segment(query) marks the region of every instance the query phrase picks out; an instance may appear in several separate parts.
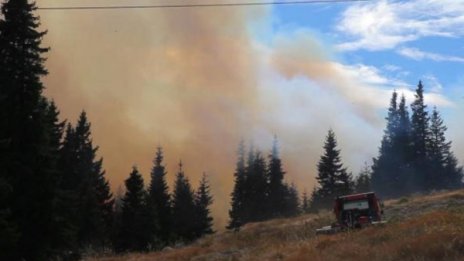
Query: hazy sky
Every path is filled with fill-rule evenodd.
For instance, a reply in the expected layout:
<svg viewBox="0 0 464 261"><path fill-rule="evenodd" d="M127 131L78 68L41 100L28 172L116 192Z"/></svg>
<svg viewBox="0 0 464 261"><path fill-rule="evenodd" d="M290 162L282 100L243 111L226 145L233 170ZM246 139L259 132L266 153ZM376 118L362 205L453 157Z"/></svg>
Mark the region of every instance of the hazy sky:
<svg viewBox="0 0 464 261"><path fill-rule="evenodd" d="M463 126L464 100L464 1L418 0L414 1L376 1L357 3L335 3L279 6L110 10L38 11L43 27L49 31L43 42L51 48L46 65L50 73L44 80L47 88L46 95L53 98L61 109L62 117L74 123L82 109L86 110L92 123L93 141L97 145L113 189L117 188L129 174L132 165L138 165L147 183L156 147L160 144L165 150L169 184L172 188L178 161L182 159L185 171L195 187L203 171L209 175L215 200L213 208L217 226L223 227L227 220L237 145L242 138L268 154L274 134L278 137L288 181L295 182L301 191L313 188L317 161L322 151L323 140L330 127L336 132L344 163L355 173L376 155L382 134L387 105L393 88L404 94L411 103L413 90L419 79L423 80L427 94L426 101L431 107L436 105L443 114L458 158L464 160L464 140L459 133ZM106 5L240 2L221 0L133 1L107 0L94 1L76 0L71 5ZM59 0L39 0L38 6L71 6L70 2Z"/></svg>

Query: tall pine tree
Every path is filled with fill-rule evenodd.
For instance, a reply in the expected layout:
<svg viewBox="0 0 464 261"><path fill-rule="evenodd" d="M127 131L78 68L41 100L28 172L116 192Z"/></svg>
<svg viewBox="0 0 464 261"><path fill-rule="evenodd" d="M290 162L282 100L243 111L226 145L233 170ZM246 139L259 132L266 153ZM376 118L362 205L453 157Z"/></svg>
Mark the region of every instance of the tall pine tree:
<svg viewBox="0 0 464 261"><path fill-rule="evenodd" d="M416 90L415 99L411 106L412 111L411 128L412 154L412 162L414 170L414 176L412 184L413 186L413 191L429 190L430 188L428 182L430 172L428 172L429 167L429 163L427 159L427 146L429 134L429 118L427 110L427 107L424 102L424 88L420 80Z"/></svg>
<svg viewBox="0 0 464 261"><path fill-rule="evenodd" d="M326 208L330 207L335 197L351 193L353 184L351 176L343 166L340 156L340 150L337 149L337 142L333 131L329 130L324 146L324 154L322 155L318 164L318 175L316 178L319 184L319 186L312 200L312 208L315 209Z"/></svg>
<svg viewBox="0 0 464 261"><path fill-rule="evenodd" d="M126 192L122 200L123 204L122 207L119 227L116 238L115 249L117 252L132 251L144 251L148 250L149 245L151 238L151 232L147 228L149 224L149 220L148 209L146 203L147 198L143 178L135 166L132 170L128 179L125 180Z"/></svg>
<svg viewBox="0 0 464 261"><path fill-rule="evenodd" d="M253 156L249 156L249 164L247 168L245 191L245 205L244 210L245 214L244 221L247 222L252 222L261 221L267 219L269 215L268 201L268 180L265 160L260 151L256 151Z"/></svg>
<svg viewBox="0 0 464 261"><path fill-rule="evenodd" d="M238 159L237 160L236 167L234 175L234 186L233 191L231 195L231 208L229 211L229 223L226 228L229 229L237 229L243 224L243 220L245 199L245 184L246 180L245 157L245 150L243 141L241 141L239 145L237 155Z"/></svg>
<svg viewBox="0 0 464 261"><path fill-rule="evenodd" d="M445 133L447 129L436 107L433 110L430 120L429 138L427 139L428 143L427 145L428 149L428 156L430 167L427 171L430 173L427 180L426 187L430 189L448 189L457 188L462 186L462 180L463 176L462 169L457 166L457 161L451 150L451 142L446 140Z"/></svg>
<svg viewBox="0 0 464 261"><path fill-rule="evenodd" d="M287 190L283 181L285 173L282 168L282 163L279 155L277 139L275 136L274 140L271 154L269 156L269 161L268 174L269 180L268 201L268 205L270 217L276 217L283 216L285 211L286 199L286 194Z"/></svg>
<svg viewBox="0 0 464 261"><path fill-rule="evenodd" d="M5 189L0 202L0 221L6 234L2 234L2 240L11 245L6 256L0 256L1 259L16 260L20 259L31 260L48 260L55 253L54 236L49 233L56 225L53 215L55 206L56 190L56 182L54 164L56 157L56 152L53 144L60 141L55 141L54 128L47 119L48 103L41 94L44 88L40 78L48 73L43 65L45 60L43 56L49 49L41 47L41 41L46 32L38 32L39 20L33 13L36 8L34 3L30 3L26 0L7 0L2 3L0 19L0 177L2 185Z"/></svg>
<svg viewBox="0 0 464 261"><path fill-rule="evenodd" d="M372 186L377 193L383 196L391 196L396 188L395 184L397 179L391 176L399 174L395 170L399 163L394 151L394 143L396 142L397 132L399 124L398 109L398 105L397 100L398 96L396 91L394 91L390 101L390 106L388 110L388 116L386 117L387 125L381 142L381 146L379 150L379 156L375 159L372 167L373 171L372 176Z"/></svg>
<svg viewBox="0 0 464 261"><path fill-rule="evenodd" d="M181 161L179 164L179 170L177 174L175 184L173 196L173 232L175 236L176 240L183 242L188 242L196 238L195 228L195 220L196 208L194 200L194 192L187 177L185 175L182 168L183 166Z"/></svg>
<svg viewBox="0 0 464 261"><path fill-rule="evenodd" d="M73 224L76 229L76 234L78 247L87 247L102 248L107 246L110 240L110 236L112 220L112 211L114 201L111 194L109 184L105 177L105 172L102 167L102 159L95 160L98 147L94 147L91 137L91 126L87 119L86 113L83 111L80 116L75 129L70 125L67 126L66 133L61 151L60 165L60 170L63 174L63 179L61 183L61 187L65 192L69 198L69 204L68 209L74 213L71 218Z"/></svg>
<svg viewBox="0 0 464 261"><path fill-rule="evenodd" d="M148 202L152 217L152 228L155 236L162 241L157 243L163 245L169 244L171 237L172 221L171 223L172 215L171 202L166 179L166 171L163 162L164 157L162 148L158 146L154 162L153 160L154 165L151 172L151 181L148 189L149 197Z"/></svg>
<svg viewBox="0 0 464 261"><path fill-rule="evenodd" d="M213 199L211 195L210 190L209 182L205 173L202 177L199 186L195 194L195 198L196 214L195 216L196 220L196 237L200 237L206 234L211 234L214 232L212 228L213 224L213 219L210 212L210 205L213 203Z"/></svg>

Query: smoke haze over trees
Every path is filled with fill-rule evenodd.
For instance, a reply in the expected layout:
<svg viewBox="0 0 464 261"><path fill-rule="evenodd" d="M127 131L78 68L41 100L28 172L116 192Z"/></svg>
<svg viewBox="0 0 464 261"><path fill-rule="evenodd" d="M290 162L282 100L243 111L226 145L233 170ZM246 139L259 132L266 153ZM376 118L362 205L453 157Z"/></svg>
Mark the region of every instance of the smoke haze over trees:
<svg viewBox="0 0 464 261"><path fill-rule="evenodd" d="M236 170L234 174L235 180L235 185L231 197L231 208L229 211L229 220L228 229L238 229L246 223L266 220L272 218L293 216L299 214L299 195L296 186L287 184L284 180L285 174L279 154L277 138L274 138L272 149L267 163L261 153L250 146L247 156L245 151L244 142L240 143L238 148Z"/></svg>
<svg viewBox="0 0 464 261"><path fill-rule="evenodd" d="M163 73L157 87L172 80L176 87L167 91L172 95L187 94L175 102L185 106L187 113L181 117L170 106L173 99L157 100L156 113L136 110L138 114L152 116L162 133L172 133L178 143L160 135L162 140L167 139L176 152L186 149L192 163L198 168L199 162L214 165L224 172L214 172L215 176L203 175L194 189L189 177L197 177L205 172L187 172L181 164L176 175L169 175L175 181L170 192L163 148L156 149L148 183L136 166L125 178L125 190L115 198L110 189L109 177L115 174L105 171L100 153L105 154L94 142L95 131L86 111L81 111L76 124L61 119L59 106L43 95L44 85L41 78L47 75L44 56L50 50L41 44L45 33L39 30L39 18L34 15L35 5L25 0L7 0L2 4L0 23L0 208L0 260L52 260L56 258L76 258L87 249L100 252L109 249L119 252L156 250L178 243L188 243L200 237L214 232L212 208L213 201L228 206L229 200L214 195L214 189L225 190L216 176L232 178L232 174L226 171L234 160L230 152L234 150L230 141L238 136L233 130L259 129L257 122L263 123L266 119L254 116L260 113L270 114L256 102L248 103L250 91L244 87L255 84L255 80L244 77L234 68L245 68L245 75L254 73L256 68L248 64L249 50L241 50L247 45L245 29L235 26L239 36L232 42L226 33L212 37L218 41L216 53L223 59L214 59L209 67L199 67L195 64L182 63L189 79L197 78L194 91L182 89L172 71L157 67ZM247 150L242 142L239 146L234 177L235 182L231 197L228 228L237 229L246 223L296 215L312 208L326 207L335 196L373 188L386 197L395 197L412 193L461 187L463 171L451 149L451 144L445 136L446 126L437 108L430 113L425 103L423 87L420 82L410 112L403 97L398 105L396 92L392 96L384 137L371 171L365 170L354 181L342 160L341 154L334 131L328 132L317 169L319 185L314 188L310 197L305 193L301 203L297 187L301 183L288 183L287 172L292 174L294 160L291 156L284 166L276 138L269 153L263 153L252 146ZM135 142L152 147L152 137L129 132L106 144L108 154L125 152L128 157L119 158L113 170L128 171L123 167L141 154L130 155ZM119 119L113 123L110 115L124 115L126 107L116 102L91 122L107 124L105 134L123 133L133 122ZM188 39L198 44L191 49L176 45L162 54L154 52L169 61L167 67L172 68L182 55L195 58L203 57L202 45L196 41L203 38L188 32ZM192 12L190 19L207 27L199 35L204 36L217 31L217 24L202 20L200 13ZM198 87L207 83L223 87L210 93L212 98L205 104L203 95L195 95L206 91ZM275 56L273 62L281 65L280 69L292 76L295 72L294 64L285 69L283 52ZM140 100L129 95L120 95L138 105L155 102L151 99ZM316 166L298 166L308 180L312 178L310 174ZM232 50L241 57L229 64L226 54ZM244 17L234 12L225 22L232 24ZM304 153L301 145L291 154L309 158L309 152ZM116 95L111 91L104 89L96 97ZM294 144L301 143L301 135L290 135ZM217 66L217 60L227 63L229 71ZM190 128L177 128L184 118ZM326 128L327 122L319 115L316 119ZM166 121L160 120L158 112L167 114ZM214 151L221 154L218 161L212 157ZM127 67L127 63L116 61L114 65ZM185 31L181 24L175 23L174 28ZM330 75L331 70L321 70L323 75ZM175 22L178 17L170 16L168 21ZM144 157L152 157L153 147ZM190 118L196 118L200 123L193 124ZM243 79L237 83L226 79ZM72 103L81 100L72 96ZM296 129L293 124L284 129ZM225 100L222 92L229 94ZM193 129L194 135L187 135ZM187 103L188 97L194 101Z"/></svg>
<svg viewBox="0 0 464 261"><path fill-rule="evenodd" d="M385 197L395 197L409 194L415 192L428 192L433 190L450 189L462 187L463 169L457 165L457 161L451 149L451 142L446 140L445 135L446 127L436 107L430 115L424 102L424 86L420 81L416 90L415 99L411 105L412 114L409 118L409 112L403 95L398 106L397 99L397 93L393 91L387 118L387 126L381 144L378 157L374 159L374 164L372 168L372 188Z"/></svg>

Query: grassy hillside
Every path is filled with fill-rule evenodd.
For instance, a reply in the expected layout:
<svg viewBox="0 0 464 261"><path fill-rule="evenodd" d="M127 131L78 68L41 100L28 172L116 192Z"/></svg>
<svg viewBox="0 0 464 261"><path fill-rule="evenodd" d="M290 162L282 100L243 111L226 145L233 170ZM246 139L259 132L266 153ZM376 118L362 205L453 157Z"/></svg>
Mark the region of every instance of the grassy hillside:
<svg viewBox="0 0 464 261"><path fill-rule="evenodd" d="M166 250L154 253L132 254L120 256L89 258L85 261L115 261L130 260L137 261L160 260L175 261L179 260L206 261L222 260L226 261L239 260L286 260L290 261L313 260L464 260L464 190L450 192L436 193L431 195L403 198L386 202L385 214L389 223L381 227L370 227L365 229L331 235L322 235L316 236L314 230L322 226L330 224L333 220L332 214L327 212L316 215L306 215L289 219L280 219L259 223L248 224L239 232L223 232L203 238L189 246Z"/></svg>

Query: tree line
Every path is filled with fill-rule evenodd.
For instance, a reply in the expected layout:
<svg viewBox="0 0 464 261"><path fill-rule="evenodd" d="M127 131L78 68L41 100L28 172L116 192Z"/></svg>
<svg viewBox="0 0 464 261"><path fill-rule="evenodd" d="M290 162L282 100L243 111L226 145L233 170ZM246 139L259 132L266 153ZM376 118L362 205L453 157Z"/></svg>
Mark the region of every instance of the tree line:
<svg viewBox="0 0 464 261"><path fill-rule="evenodd" d="M0 26L0 260L72 260L80 258L82 252L91 250L102 251L108 249L120 252L156 249L180 242L187 242L206 234L212 233L212 219L209 208L212 202L208 180L205 174L195 192L180 166L173 193L169 193L165 178L162 149L158 147L149 185L146 189L142 177L135 167L125 182L125 194L120 197L113 197L103 166L103 159L97 157L98 146L94 146L91 135L91 125L84 110L75 125L59 120L59 110L54 102L43 95L44 86L40 78L47 75L44 55L50 50L41 46L41 41L46 32L38 32L39 18L33 15L36 5L25 0L8 0L1 5Z"/></svg>
<svg viewBox="0 0 464 261"><path fill-rule="evenodd" d="M143 178L135 165L125 182L126 192L119 199L115 206L113 244L115 252L158 250L166 246L181 243L187 243L204 235L213 233L213 220L209 208L213 201L210 191L210 186L206 174L203 175L195 192L192 187L188 178L183 171L183 165L179 162L179 169L177 173L173 192L171 196L165 177L166 173L165 168L162 163L164 157L162 148L158 147L151 174L151 180L149 185L146 189Z"/></svg>
<svg viewBox="0 0 464 261"><path fill-rule="evenodd" d="M379 155L374 159L371 168L366 164L355 178L343 165L334 132L329 130L324 146L324 152L317 165L318 173L316 178L317 184L310 196L303 194L303 211L308 212L331 207L334 198L342 195L372 191L385 198L391 198L409 195L413 193L426 193L436 190L463 188L464 184L464 172L451 150L451 141L447 141L445 134L447 128L437 108L434 107L431 114L427 111L427 106L424 102L424 86L420 80L415 92L415 99L410 107L412 112L411 117L403 94L398 104L398 93L394 91L391 98L386 121L386 126L379 150Z"/></svg>
<svg viewBox="0 0 464 261"><path fill-rule="evenodd" d="M231 196L231 208L229 211L230 220L227 228L236 230L246 223L266 220L272 218L293 216L299 213L299 196L295 184L287 184L284 180L284 172L278 149L277 140L275 138L272 150L269 154L267 163L262 153L251 146L247 154L243 142L241 142L238 149L236 168L234 175L234 187Z"/></svg>
<svg viewBox="0 0 464 261"><path fill-rule="evenodd" d="M424 87L420 81L415 92L415 99L411 105L412 116L410 117L404 94L398 104L398 93L394 91L390 102L384 135L382 139L378 157L374 158L372 166L366 164L355 178L343 164L334 131L329 129L323 147L324 151L317 165L316 185L310 195L305 191L299 200L298 193L295 186L290 186L283 181L284 173L275 141L267 166L260 152L255 152L251 148L246 161L243 143L239 145L238 156L235 174L235 184L231 199L231 208L229 212L229 229L237 229L246 223L316 211L331 207L336 197L353 193L361 193L373 190L382 197L387 198L397 197L419 192L426 193L434 190L463 188L464 184L464 172L451 150L451 141L447 141L445 134L447 128L436 107L434 107L430 116L424 101Z"/></svg>
<svg viewBox="0 0 464 261"><path fill-rule="evenodd" d="M387 122L380 148L378 157L373 160L372 173L372 188L385 197L396 197L418 192L429 192L433 190L450 189L455 189L463 186L463 168L458 166L458 162L451 149L451 142L446 139L445 133L447 129L441 116L436 107L433 108L431 113L427 110L427 106L424 101L424 85L419 81L415 94L415 99L410 106L412 114L410 117L404 94L398 104L398 95L396 91L392 94L388 111Z"/></svg>

